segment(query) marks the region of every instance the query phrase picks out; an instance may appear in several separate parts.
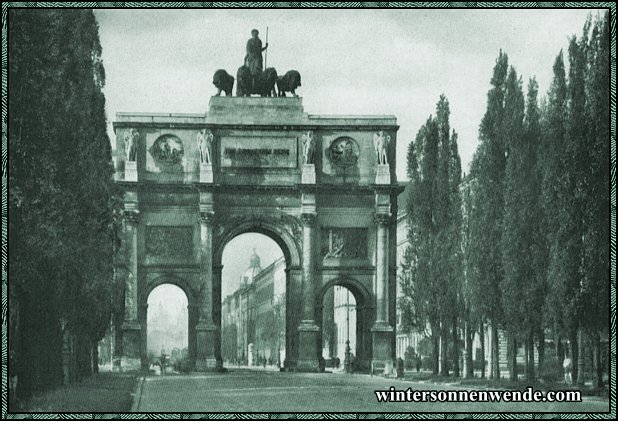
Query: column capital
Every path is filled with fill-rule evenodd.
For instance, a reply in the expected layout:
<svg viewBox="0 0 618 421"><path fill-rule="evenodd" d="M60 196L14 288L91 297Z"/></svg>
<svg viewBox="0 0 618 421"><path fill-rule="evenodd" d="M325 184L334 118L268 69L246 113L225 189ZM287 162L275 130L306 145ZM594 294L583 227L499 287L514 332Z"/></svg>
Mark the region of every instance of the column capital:
<svg viewBox="0 0 618 421"><path fill-rule="evenodd" d="M209 225L212 224L214 217L214 212L200 211L199 213L200 223Z"/></svg>
<svg viewBox="0 0 618 421"><path fill-rule="evenodd" d="M391 224L392 219L390 214L376 213L374 216L374 221L376 225L381 226L387 226Z"/></svg>
<svg viewBox="0 0 618 421"><path fill-rule="evenodd" d="M139 211L136 209L133 209L129 210L125 210L124 213L124 218L126 222L133 224L137 224L139 221Z"/></svg>
<svg viewBox="0 0 618 421"><path fill-rule="evenodd" d="M313 213L302 213L301 216L301 220L304 227L311 227L315 225L315 223L317 215Z"/></svg>

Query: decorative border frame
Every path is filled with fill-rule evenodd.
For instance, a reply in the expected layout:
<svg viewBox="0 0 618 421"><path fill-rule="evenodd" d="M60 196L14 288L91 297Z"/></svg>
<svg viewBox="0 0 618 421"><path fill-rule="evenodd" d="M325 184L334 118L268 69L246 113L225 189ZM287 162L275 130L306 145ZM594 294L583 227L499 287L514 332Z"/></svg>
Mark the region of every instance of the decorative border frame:
<svg viewBox="0 0 618 421"><path fill-rule="evenodd" d="M612 2L502 2L498 3L482 2L421 2L417 3L401 2L255 2L150 2L146 3L130 2L3 2L2 7L2 419L26 418L65 419L144 419L148 418L163 419L294 419L369 419L374 418L397 419L427 419L484 418L521 419L546 418L581 419L615 419L616 415L616 124L616 4ZM283 7L294 8L314 8L318 7L341 8L361 8L365 7L392 8L596 8L610 8L611 46L611 88L610 92L611 110L611 137L610 141L611 161L611 175L610 266L611 270L610 295L611 351L610 412L606 414L582 414L574 413L540 414L458 413L384 413L380 414L366 413L355 414L337 413L302 413L296 414L270 413L213 413L209 414L185 413L153 414L138 413L104 414L71 413L59 414L44 413L22 414L8 413L7 355L7 320L8 274L7 213L8 209L7 194L7 70L7 15L9 7L53 7L106 8L275 8Z"/></svg>

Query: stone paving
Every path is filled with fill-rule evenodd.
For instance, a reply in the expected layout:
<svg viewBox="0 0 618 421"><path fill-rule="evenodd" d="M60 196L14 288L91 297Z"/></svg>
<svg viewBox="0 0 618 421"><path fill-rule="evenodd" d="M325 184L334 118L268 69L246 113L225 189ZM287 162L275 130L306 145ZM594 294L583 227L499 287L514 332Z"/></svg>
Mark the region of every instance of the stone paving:
<svg viewBox="0 0 618 421"><path fill-rule="evenodd" d="M405 381L359 374L351 375L331 373L284 373L265 370L232 369L226 373L198 374L182 376L145 377L132 408L137 412L338 412L346 413L367 412L379 413L396 412L547 412L551 413L570 412L607 412L610 408L607 400L584 397L584 401L579 403L430 403L396 402L378 403L374 390L388 390L391 385L400 391L409 388L416 390L467 390L452 385Z"/></svg>

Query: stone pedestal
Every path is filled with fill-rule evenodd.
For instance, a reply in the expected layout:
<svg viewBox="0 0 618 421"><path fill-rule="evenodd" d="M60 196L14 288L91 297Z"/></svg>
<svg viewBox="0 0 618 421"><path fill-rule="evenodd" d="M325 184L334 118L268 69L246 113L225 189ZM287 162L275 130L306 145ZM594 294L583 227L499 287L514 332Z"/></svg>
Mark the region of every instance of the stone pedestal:
<svg viewBox="0 0 618 421"><path fill-rule="evenodd" d="M303 167L302 172L301 183L304 184L316 184L316 180L315 165L313 164L304 164Z"/></svg>
<svg viewBox="0 0 618 421"><path fill-rule="evenodd" d="M217 363L215 355L215 339L216 327L213 325L208 325L200 323L196 327L196 356L195 367L196 371L204 371L215 370L217 366Z"/></svg>
<svg viewBox="0 0 618 421"><path fill-rule="evenodd" d="M137 182L138 180L137 163L136 161L125 161L125 181Z"/></svg>
<svg viewBox="0 0 618 421"><path fill-rule="evenodd" d="M385 184L387 185L391 183L390 174L390 168L388 164L378 164L376 168L376 173L375 184Z"/></svg>
<svg viewBox="0 0 618 421"><path fill-rule="evenodd" d="M296 365L296 370L301 371L308 371L315 372L319 371L318 348L318 337L319 327L312 321L303 320L298 328L299 332L299 353Z"/></svg>
<svg viewBox="0 0 618 421"><path fill-rule="evenodd" d="M202 163L200 165L200 175L199 179L200 183L213 183L213 169L212 164L208 164Z"/></svg>
<svg viewBox="0 0 618 421"><path fill-rule="evenodd" d="M122 350L123 348L122 357L120 363L120 369L123 371L138 370L142 367L142 363L140 354L141 334L141 324L136 321L125 321L122 326L123 335L122 336Z"/></svg>
<svg viewBox="0 0 618 421"><path fill-rule="evenodd" d="M376 322L372 328L372 338L373 348L372 369L374 374L386 374L384 370L390 370L394 366L394 362L392 358L392 339L394 332L393 328L385 322Z"/></svg>

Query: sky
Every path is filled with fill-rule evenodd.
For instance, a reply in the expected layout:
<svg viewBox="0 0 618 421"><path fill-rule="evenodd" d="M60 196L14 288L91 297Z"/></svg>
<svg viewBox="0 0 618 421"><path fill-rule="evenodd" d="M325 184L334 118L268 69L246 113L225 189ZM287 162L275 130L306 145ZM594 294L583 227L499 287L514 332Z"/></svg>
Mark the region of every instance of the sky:
<svg viewBox="0 0 618 421"><path fill-rule="evenodd" d="M310 114L330 114L395 115L400 126L397 138L397 174L399 180L406 180L406 149L430 114L435 114L435 106L442 93L449 99L451 113L450 124L457 131L463 171L467 172L477 144L478 128L486 107L486 98L493 67L500 50L504 50L526 86L530 77L537 77L541 96L546 93L550 84L554 59L561 49L567 50L569 37L581 34L586 17L598 13L593 9L359 9L250 9L99 9L94 11L99 23L106 78L105 94L110 137L115 142L111 125L117 112L206 113L210 96L216 93L211 77L217 69L225 69L234 76L244 60L246 42L253 28L260 30L260 37L265 43L267 26L269 47L265 60L268 67L275 67L280 75L293 68L302 74L302 86L296 92L302 97L305 111Z"/></svg>
<svg viewBox="0 0 618 421"><path fill-rule="evenodd" d="M263 269L278 259L283 257L283 252L276 242L263 234L253 233L246 233L233 238L224 248L222 259L222 301L228 295L239 289L241 275L250 267L250 259L254 251L260 258L260 264Z"/></svg>

